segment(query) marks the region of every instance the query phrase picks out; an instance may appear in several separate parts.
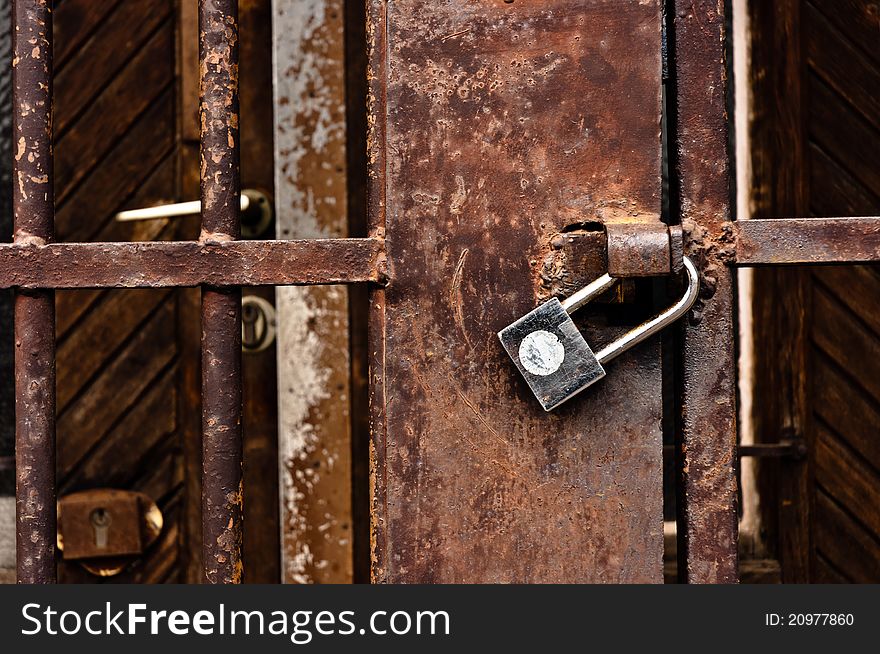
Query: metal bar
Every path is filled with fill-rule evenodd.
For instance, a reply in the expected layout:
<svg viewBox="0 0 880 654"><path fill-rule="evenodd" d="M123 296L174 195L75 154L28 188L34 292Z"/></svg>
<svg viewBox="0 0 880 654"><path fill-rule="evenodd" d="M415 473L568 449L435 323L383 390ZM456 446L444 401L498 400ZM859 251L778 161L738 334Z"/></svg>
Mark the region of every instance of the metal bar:
<svg viewBox="0 0 880 654"><path fill-rule="evenodd" d="M17 563L17 583L54 583L56 579L55 392L54 292L50 290L18 291L15 300L15 336ZM13 174L14 243L42 245L53 237L54 207L51 119L52 59L52 17L50 0L16 0L13 10L14 55L13 60L13 139L15 151Z"/></svg>
<svg viewBox="0 0 880 654"><path fill-rule="evenodd" d="M383 241L376 239L317 239L286 241L202 241L111 243L0 244L0 288L141 288L202 285L223 286L237 285L248 286L339 284L384 281L384 264Z"/></svg>
<svg viewBox="0 0 880 654"><path fill-rule="evenodd" d="M753 219L734 223L736 242L736 266L792 264L849 263L880 261L880 217L859 217L855 218L802 218L780 219Z"/></svg>
<svg viewBox="0 0 880 654"><path fill-rule="evenodd" d="M370 580L378 584L387 578L389 541L386 526L388 511L388 474L385 462L388 450L386 364L386 346L388 326L386 318L387 297L385 288L372 287L369 291L367 359L368 358L370 439L369 451L370 559ZM367 196L367 227L369 236L385 237L387 226L386 210L388 190L387 180L386 133L388 54L387 15L388 7L386 2L371 0L366 3L367 69L367 169L369 177Z"/></svg>
<svg viewBox="0 0 880 654"><path fill-rule="evenodd" d="M384 282L386 278L384 244L381 238L354 238L280 241L233 241L213 240L170 242L112 243L52 243L43 245L30 240L0 245L0 288L116 288L214 285L223 286L238 284L245 286L343 284L366 282ZM717 252L719 260L738 266L868 262L880 260L880 217L836 218L758 219L729 223L729 230Z"/></svg>
<svg viewBox="0 0 880 654"><path fill-rule="evenodd" d="M702 274L701 296L684 334L680 444L680 575L689 583L734 583L738 580L735 459L736 438L735 377L732 270L724 264L723 257L730 228L725 81L724 3L714 0L675 0L670 34L674 56L674 91L671 141L681 222L686 234L686 254L697 262Z"/></svg>
<svg viewBox="0 0 880 654"><path fill-rule="evenodd" d="M784 458L798 460L804 459L807 455L807 445L803 439L797 438L798 439L784 440L777 443L763 443L747 445L739 445L737 453L739 458L748 457L773 458Z"/></svg>
<svg viewBox="0 0 880 654"><path fill-rule="evenodd" d="M239 286L229 287L205 285L202 290L202 371L203 465L202 509L203 555L206 581L210 583L241 583L243 576L241 558L242 526L241 331L241 290ZM199 0L200 85L202 241L232 241L240 236L240 209L238 73L238 0Z"/></svg>

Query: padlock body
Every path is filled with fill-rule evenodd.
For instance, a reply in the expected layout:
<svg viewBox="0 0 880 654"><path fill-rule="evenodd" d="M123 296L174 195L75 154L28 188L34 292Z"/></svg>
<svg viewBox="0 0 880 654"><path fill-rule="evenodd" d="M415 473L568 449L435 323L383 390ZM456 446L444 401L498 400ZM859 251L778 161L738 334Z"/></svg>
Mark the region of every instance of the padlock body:
<svg viewBox="0 0 880 654"><path fill-rule="evenodd" d="M554 298L535 309L498 333L501 343L518 368L536 397L546 411L550 411L605 376L605 371L559 300Z"/></svg>

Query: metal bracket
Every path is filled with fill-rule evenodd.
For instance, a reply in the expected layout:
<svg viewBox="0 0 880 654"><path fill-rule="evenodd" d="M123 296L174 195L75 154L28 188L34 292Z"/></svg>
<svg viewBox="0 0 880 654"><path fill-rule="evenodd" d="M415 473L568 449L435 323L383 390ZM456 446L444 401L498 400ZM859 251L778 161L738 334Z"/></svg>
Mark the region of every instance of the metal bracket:
<svg viewBox="0 0 880 654"><path fill-rule="evenodd" d="M607 256L607 272L614 277L646 277L667 275L673 272L679 272L682 266L682 234L680 226L668 226L656 219L631 222L610 222L605 224Z"/></svg>

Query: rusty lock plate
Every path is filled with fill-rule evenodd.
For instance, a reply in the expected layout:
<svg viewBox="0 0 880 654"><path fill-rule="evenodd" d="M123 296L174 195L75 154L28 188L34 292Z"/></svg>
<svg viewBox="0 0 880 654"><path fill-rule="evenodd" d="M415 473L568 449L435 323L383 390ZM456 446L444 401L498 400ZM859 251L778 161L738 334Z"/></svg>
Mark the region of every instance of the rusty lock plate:
<svg viewBox="0 0 880 654"><path fill-rule="evenodd" d="M78 562L89 571L99 576L110 576L121 572L155 542L161 532L163 521L161 513L155 503L145 494L131 491L104 489L96 489L76 493L60 498L58 505L58 533L57 544L65 560Z"/></svg>

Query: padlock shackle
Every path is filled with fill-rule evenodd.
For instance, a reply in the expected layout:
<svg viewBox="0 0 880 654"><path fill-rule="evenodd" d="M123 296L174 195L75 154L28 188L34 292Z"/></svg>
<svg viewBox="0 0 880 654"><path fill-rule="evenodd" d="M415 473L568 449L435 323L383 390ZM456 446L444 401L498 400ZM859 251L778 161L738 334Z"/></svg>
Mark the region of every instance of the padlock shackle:
<svg viewBox="0 0 880 654"><path fill-rule="evenodd" d="M587 304L596 297L613 286L616 282L618 278L614 278L607 273L581 289L561 302L562 306L568 314L571 314Z"/></svg>
<svg viewBox="0 0 880 654"><path fill-rule="evenodd" d="M686 255L683 259L683 266L686 271L688 279L688 286L684 296L674 305L651 320L635 328L596 353L596 357L602 366L624 352L655 334L674 322L688 312L698 297L700 284L699 274L695 266ZM580 291L573 298L582 293L586 294L589 289L610 276L606 275ZM606 286L599 291L594 291L590 296L591 298L609 287ZM577 305L582 306L587 300Z"/></svg>

